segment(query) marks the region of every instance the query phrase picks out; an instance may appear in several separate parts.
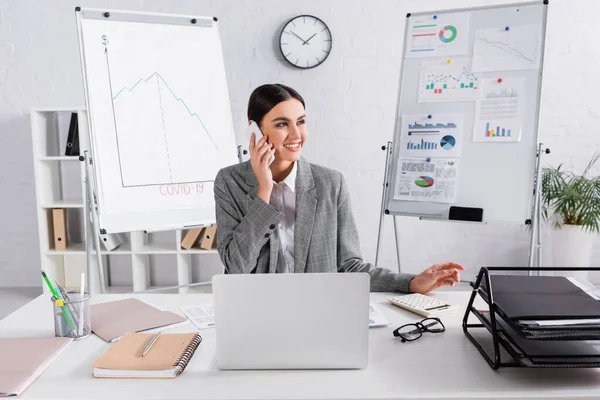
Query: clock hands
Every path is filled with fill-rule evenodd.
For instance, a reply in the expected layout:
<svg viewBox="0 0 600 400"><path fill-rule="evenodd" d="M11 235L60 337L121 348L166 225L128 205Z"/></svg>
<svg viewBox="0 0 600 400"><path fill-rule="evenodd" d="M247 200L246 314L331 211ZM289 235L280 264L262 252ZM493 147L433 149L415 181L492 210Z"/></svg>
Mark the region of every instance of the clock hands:
<svg viewBox="0 0 600 400"><path fill-rule="evenodd" d="M303 41L303 45L307 44L310 39L316 35L316 34L312 36L307 40L302 39L302 38L292 31L290 31L292 34L298 38Z"/></svg>
<svg viewBox="0 0 600 400"><path fill-rule="evenodd" d="M306 44L315 36L316 36L317 33L314 34L309 38L306 40L304 44Z"/></svg>
<svg viewBox="0 0 600 400"><path fill-rule="evenodd" d="M304 44L307 42L295 33L292 31L290 31L292 34L304 42L302 43Z"/></svg>

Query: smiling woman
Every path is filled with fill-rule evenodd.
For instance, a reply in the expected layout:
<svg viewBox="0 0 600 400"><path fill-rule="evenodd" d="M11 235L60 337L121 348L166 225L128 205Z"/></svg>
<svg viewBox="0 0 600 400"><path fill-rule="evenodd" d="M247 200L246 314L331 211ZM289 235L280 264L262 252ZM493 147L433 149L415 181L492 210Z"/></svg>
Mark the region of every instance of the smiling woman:
<svg viewBox="0 0 600 400"><path fill-rule="evenodd" d="M307 137L305 106L303 98L293 89L282 85L264 85L254 91L249 100L248 119L258 124L264 136L256 143L254 133L249 144L251 164L259 183L259 189L258 196L269 204L273 181L280 182L289 175L298 160ZM273 154L276 159L269 165L262 162Z"/></svg>
<svg viewBox="0 0 600 400"><path fill-rule="evenodd" d="M340 172L308 162L300 155L307 139L305 102L297 91L280 83L259 86L250 97L248 108L249 123L256 122L264 135L257 143L253 132L250 142L250 161L230 166L219 171L214 184L216 210L218 251L227 273L307 273L330 272L368 272L371 278L371 291L427 292L445 285L453 285L460 280L458 270L464 269L461 265L450 262L433 265L419 275L395 273L363 261L360 252L360 243L351 208L350 199L345 179ZM274 161L269 163L270 156L274 156Z"/></svg>

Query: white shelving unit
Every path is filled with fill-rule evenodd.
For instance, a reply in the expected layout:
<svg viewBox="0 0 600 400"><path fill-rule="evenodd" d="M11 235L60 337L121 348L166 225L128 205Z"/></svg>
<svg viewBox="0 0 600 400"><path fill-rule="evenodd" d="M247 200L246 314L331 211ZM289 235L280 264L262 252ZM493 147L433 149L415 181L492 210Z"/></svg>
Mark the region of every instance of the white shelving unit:
<svg viewBox="0 0 600 400"><path fill-rule="evenodd" d="M52 280L56 280L68 289L79 289L80 275L86 268L86 233L84 227L84 174L83 165L78 156L64 156L71 113L78 113L80 155L91 147L85 107L53 109L31 109L31 123L41 265ZM112 251L101 250L108 293L124 293L168 286L192 284L192 268L202 268L203 258L210 254L218 260L217 250L183 249L180 245L185 229L150 233L140 232L128 232L124 243ZM54 246L52 212L54 208L66 209L68 243L66 251L57 251ZM171 284L151 285L152 275L161 275L155 272L176 272L177 280ZM100 293L96 275L94 279L93 293ZM93 268L97 271L95 251L93 251ZM190 287L176 289L180 293L187 293ZM50 292L39 276L45 293ZM222 264L218 261L221 270L213 273L222 273ZM208 282L212 276L202 279ZM129 274L131 279L126 279Z"/></svg>

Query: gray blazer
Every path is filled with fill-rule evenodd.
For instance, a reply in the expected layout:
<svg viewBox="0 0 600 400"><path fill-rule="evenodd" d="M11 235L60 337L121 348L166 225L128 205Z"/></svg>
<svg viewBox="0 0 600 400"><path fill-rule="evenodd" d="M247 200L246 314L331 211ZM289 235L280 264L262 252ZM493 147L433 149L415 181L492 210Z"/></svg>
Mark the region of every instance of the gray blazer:
<svg viewBox="0 0 600 400"><path fill-rule="evenodd" d="M305 161L301 156L297 166L296 191L296 216L294 228L294 273L351 272L369 272L372 291L392 291L409 292L409 283L414 275L395 273L387 269L377 267L362 260L358 235L352 211L347 185L342 173ZM214 183L214 192L216 204L217 239L218 252L227 273L274 273L276 269L279 243L277 235L271 235L284 216L281 212L257 197L258 183L251 165L249 161L224 168L219 171Z"/></svg>

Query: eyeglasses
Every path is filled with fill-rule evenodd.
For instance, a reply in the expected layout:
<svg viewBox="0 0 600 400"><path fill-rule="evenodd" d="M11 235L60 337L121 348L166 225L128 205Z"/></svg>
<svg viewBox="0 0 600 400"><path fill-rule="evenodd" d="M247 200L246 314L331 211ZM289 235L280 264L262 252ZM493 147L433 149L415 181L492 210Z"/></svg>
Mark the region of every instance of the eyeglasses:
<svg viewBox="0 0 600 400"><path fill-rule="evenodd" d="M427 318L415 323L407 324L400 327L393 331L393 335L396 337L400 337L402 342L418 340L422 336L423 332L440 333L445 331L445 327L439 318Z"/></svg>

